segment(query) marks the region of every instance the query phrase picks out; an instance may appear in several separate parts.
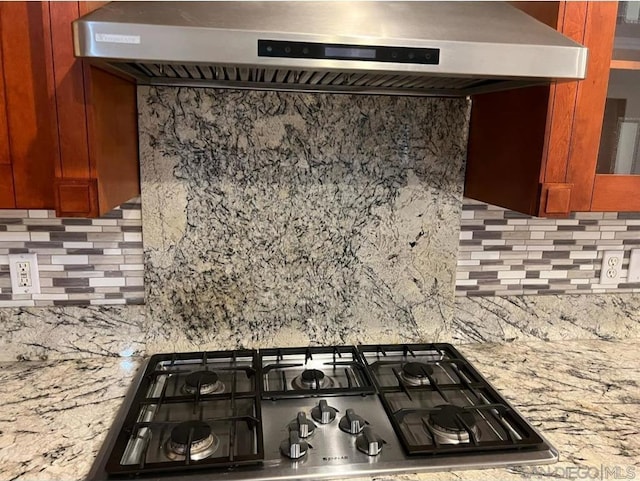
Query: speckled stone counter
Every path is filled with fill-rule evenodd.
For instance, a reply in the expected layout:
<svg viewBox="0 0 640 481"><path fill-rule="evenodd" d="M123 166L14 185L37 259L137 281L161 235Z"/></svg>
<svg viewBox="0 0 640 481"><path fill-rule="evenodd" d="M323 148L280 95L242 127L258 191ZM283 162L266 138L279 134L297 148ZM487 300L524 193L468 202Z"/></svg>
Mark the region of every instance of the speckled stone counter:
<svg viewBox="0 0 640 481"><path fill-rule="evenodd" d="M561 453L561 461L552 466L426 474L375 478L402 480L491 480L567 478L613 479L615 471L619 479L624 475L627 479L640 476L640 437L638 420L640 415L640 340L615 341L590 340L580 341L464 345L459 348L476 366L525 416L533 425L538 426ZM0 364L0 480L73 480L85 477L141 360L130 358L103 358L60 361L9 362Z"/></svg>

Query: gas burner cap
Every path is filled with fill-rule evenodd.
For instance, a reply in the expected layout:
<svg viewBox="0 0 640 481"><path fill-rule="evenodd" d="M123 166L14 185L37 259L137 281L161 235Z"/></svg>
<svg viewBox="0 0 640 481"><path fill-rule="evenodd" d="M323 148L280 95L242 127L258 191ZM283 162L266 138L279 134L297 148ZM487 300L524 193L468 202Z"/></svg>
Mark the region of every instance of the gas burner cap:
<svg viewBox="0 0 640 481"><path fill-rule="evenodd" d="M406 383L412 386L421 386L431 384L427 376L433 374L433 367L427 364L419 362L408 362L403 365L401 376Z"/></svg>
<svg viewBox="0 0 640 481"><path fill-rule="evenodd" d="M186 376L183 391L188 394L195 394L200 386L200 394L217 394L225 392L225 385L220 381L218 376L215 372L203 370L204 371L196 371L192 372Z"/></svg>
<svg viewBox="0 0 640 481"><path fill-rule="evenodd" d="M195 461L207 458L216 451L220 443L218 437L213 434L209 425L201 421L188 421L179 424L171 430L170 436L165 445L165 452L168 458L175 461L184 460L186 456L189 439L191 439L190 455L190 459Z"/></svg>
<svg viewBox="0 0 640 481"><path fill-rule="evenodd" d="M434 410L429 415L427 422L438 442L444 444L453 444L466 443L470 442L470 435L468 429L469 427L477 438L479 431L473 413L465 409L458 406L447 404L435 406Z"/></svg>
<svg viewBox="0 0 640 481"><path fill-rule="evenodd" d="M306 369L298 376L293 379L292 384L294 388L299 390L320 389L328 389L334 387L334 380L330 377L325 375L321 370L315 369Z"/></svg>

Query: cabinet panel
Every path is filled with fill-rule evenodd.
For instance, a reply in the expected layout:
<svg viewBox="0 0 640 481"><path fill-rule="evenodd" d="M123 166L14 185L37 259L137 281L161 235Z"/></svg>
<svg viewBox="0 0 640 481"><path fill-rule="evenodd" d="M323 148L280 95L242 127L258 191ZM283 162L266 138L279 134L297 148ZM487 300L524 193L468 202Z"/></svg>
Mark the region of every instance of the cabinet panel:
<svg viewBox="0 0 640 481"><path fill-rule="evenodd" d="M53 52L58 130L60 149L60 166L56 174L58 178L90 178L90 173L85 104L85 93L82 61L75 58L73 54L73 41L71 24L79 15L79 6L77 2L57 2L51 10L51 32L52 40L54 47Z"/></svg>
<svg viewBox="0 0 640 481"><path fill-rule="evenodd" d="M13 174L11 164L0 164L0 208L5 209L15 208L15 196L13 184Z"/></svg>
<svg viewBox="0 0 640 481"><path fill-rule="evenodd" d="M2 36L0 32L0 164L10 164L9 142L6 110L5 89L3 68L2 47ZM3 204L0 204L1 209Z"/></svg>
<svg viewBox="0 0 640 481"><path fill-rule="evenodd" d="M604 115L605 101L613 43L617 2L589 2L588 6L584 42L589 49L589 57L587 78L579 83L577 100L574 118L574 129L572 137L572 145L568 165L567 182L574 184L571 201L571 210L576 211L592 211L592 199L602 124L601 120Z"/></svg>
<svg viewBox="0 0 640 481"><path fill-rule="evenodd" d="M543 159L543 169L541 173L541 183L565 183L567 178L567 161L571 147L572 132L574 127L574 114L579 82L560 82L551 85L550 90L549 112L547 124L545 153ZM587 17L587 4L583 2L563 2L559 8L557 29L570 38L579 43L584 44L585 25ZM539 215L552 214L541 206ZM544 191L541 203L545 203ZM553 214L560 214L558 211ZM569 212L568 208L565 213Z"/></svg>
<svg viewBox="0 0 640 481"><path fill-rule="evenodd" d="M595 176L594 190L593 195L592 210L597 211L640 211L640 176L610 175L604 175L600 174Z"/></svg>
<svg viewBox="0 0 640 481"><path fill-rule="evenodd" d="M479 95L473 98L465 182L465 196L532 215L537 215L540 196L540 174L545 147L546 131L550 88L545 86Z"/></svg>
<svg viewBox="0 0 640 481"><path fill-rule="evenodd" d="M83 217L94 217L98 216L97 196L96 180L59 180L56 182L57 208L58 215L68 217L80 216Z"/></svg>
<svg viewBox="0 0 640 481"><path fill-rule="evenodd" d="M573 185L564 183L546 183L542 185L541 203L540 212L549 216L566 216L570 211L570 202Z"/></svg>
<svg viewBox="0 0 640 481"><path fill-rule="evenodd" d="M92 164L98 183L99 214L103 214L113 207L139 195L140 189L138 152L136 86L131 82L97 68L85 64L87 94L91 100L88 104L89 133L91 140L91 154Z"/></svg>
<svg viewBox="0 0 640 481"><path fill-rule="evenodd" d="M59 159L55 128L55 110L51 58L51 48L48 17L49 4L36 2L0 2L0 34L2 38L2 53L4 65L5 95L8 131L10 139L9 148L12 165L17 208L51 208L54 204L54 167Z"/></svg>

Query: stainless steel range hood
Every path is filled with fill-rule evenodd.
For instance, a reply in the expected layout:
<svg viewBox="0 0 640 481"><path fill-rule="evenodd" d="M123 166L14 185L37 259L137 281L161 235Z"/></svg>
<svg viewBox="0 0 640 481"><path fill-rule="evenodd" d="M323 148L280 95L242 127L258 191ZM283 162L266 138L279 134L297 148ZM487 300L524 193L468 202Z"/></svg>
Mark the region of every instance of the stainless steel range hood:
<svg viewBox="0 0 640 481"><path fill-rule="evenodd" d="M141 84L208 86L233 88L459 96L549 82L553 80L585 78L587 49L509 5L501 2L333 2L278 2L239 2L113 2L74 22L75 56L88 58L133 77Z"/></svg>

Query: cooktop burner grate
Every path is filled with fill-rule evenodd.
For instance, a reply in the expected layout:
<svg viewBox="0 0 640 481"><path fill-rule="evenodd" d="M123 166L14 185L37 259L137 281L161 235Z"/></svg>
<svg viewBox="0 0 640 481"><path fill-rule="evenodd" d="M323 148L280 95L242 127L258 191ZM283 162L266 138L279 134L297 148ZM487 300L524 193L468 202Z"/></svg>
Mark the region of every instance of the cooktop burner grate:
<svg viewBox="0 0 640 481"><path fill-rule="evenodd" d="M106 465L106 471L112 475L125 475L255 464L263 460L264 454L260 399L257 388L257 353L253 351L239 351L169 354L152 356L141 379L140 384Z"/></svg>
<svg viewBox="0 0 640 481"><path fill-rule="evenodd" d="M455 469L548 463L557 460L557 453L537 432L453 347L447 344L311 347L153 355L136 378L88 479L92 481L133 477L167 481L223 479L230 481L251 481L314 480Z"/></svg>
<svg viewBox="0 0 640 481"><path fill-rule="evenodd" d="M376 392L370 377L359 356L356 348L352 346L338 346L332 347L283 348L279 349L262 349L259 354L262 375L260 379L260 388L265 399L276 399L284 397L330 396L343 395L372 394Z"/></svg>
<svg viewBox="0 0 640 481"><path fill-rule="evenodd" d="M453 346L446 344L425 344L421 345L375 345L358 347L370 371L380 393L382 402L394 429L408 454L415 455L515 450L538 449L544 444L543 439L510 407L504 403L499 395L462 356Z"/></svg>

